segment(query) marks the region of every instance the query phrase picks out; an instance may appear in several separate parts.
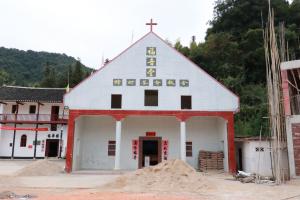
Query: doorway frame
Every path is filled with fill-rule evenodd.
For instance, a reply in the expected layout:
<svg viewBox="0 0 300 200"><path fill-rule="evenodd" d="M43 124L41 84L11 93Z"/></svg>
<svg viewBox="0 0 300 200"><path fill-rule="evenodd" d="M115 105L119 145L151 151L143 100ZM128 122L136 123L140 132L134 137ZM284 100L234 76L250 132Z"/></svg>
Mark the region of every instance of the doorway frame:
<svg viewBox="0 0 300 200"><path fill-rule="evenodd" d="M59 156L59 141L60 143L59 139L46 139L45 157L47 157L48 159L49 155L48 157L49 151L49 142L56 141L58 142L57 155L58 156L52 158L55 158Z"/></svg>
<svg viewBox="0 0 300 200"><path fill-rule="evenodd" d="M139 146L138 163L138 167L139 169L142 168L143 156L143 141L157 141L158 143L158 163L162 162L162 137L145 136L140 136L139 139Z"/></svg>

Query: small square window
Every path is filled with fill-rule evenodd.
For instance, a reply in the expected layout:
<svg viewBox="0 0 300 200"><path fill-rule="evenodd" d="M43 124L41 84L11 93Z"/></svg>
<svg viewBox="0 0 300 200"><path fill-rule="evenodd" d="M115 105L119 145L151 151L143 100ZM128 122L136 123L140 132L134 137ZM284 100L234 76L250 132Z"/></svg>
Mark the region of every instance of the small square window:
<svg viewBox="0 0 300 200"><path fill-rule="evenodd" d="M145 90L144 105L147 106L158 106L158 90Z"/></svg>
<svg viewBox="0 0 300 200"><path fill-rule="evenodd" d="M36 112L36 106L34 105L30 105L29 110L29 114L35 114Z"/></svg>
<svg viewBox="0 0 300 200"><path fill-rule="evenodd" d="M108 156L115 156L115 154L116 142L114 141L108 141Z"/></svg>
<svg viewBox="0 0 300 200"><path fill-rule="evenodd" d="M118 94L112 94L111 97L111 108L115 108L118 109L122 108L122 95Z"/></svg>
<svg viewBox="0 0 300 200"><path fill-rule="evenodd" d="M181 109L192 109L192 101L191 96L181 96Z"/></svg>
<svg viewBox="0 0 300 200"><path fill-rule="evenodd" d="M192 142L186 142L186 157L192 157Z"/></svg>

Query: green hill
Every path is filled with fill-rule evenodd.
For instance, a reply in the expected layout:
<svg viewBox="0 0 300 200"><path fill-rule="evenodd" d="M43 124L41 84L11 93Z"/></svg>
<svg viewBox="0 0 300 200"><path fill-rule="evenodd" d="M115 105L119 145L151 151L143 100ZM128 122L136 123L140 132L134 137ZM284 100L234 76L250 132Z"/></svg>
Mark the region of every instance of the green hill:
<svg viewBox="0 0 300 200"><path fill-rule="evenodd" d="M0 85L5 84L9 84L25 86L40 86L43 79L45 75L46 68L51 69L56 79L56 83L53 85L47 85L50 87L65 87L67 83L68 75L68 70L74 71L77 60L73 57L63 54L43 52L38 52L30 50L26 51L15 49L11 49L0 47ZM81 68L83 76L81 79L93 70L81 64Z"/></svg>

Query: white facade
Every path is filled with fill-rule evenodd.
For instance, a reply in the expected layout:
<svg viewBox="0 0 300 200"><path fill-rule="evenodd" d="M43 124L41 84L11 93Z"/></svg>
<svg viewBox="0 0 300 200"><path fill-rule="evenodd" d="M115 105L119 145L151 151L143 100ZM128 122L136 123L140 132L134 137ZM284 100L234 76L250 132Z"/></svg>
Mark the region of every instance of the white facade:
<svg viewBox="0 0 300 200"><path fill-rule="evenodd" d="M239 159L241 158L242 165L242 169L238 169L249 173L254 173L263 176L268 176L273 177L271 152L270 141L266 140L261 140L263 141L256 140L246 139L243 141L236 142L236 153L237 161L238 165L240 165L240 161ZM286 151L282 154L282 158L284 165L283 169L286 173L288 170L288 159L286 155ZM240 156L239 153L243 153Z"/></svg>
<svg viewBox="0 0 300 200"><path fill-rule="evenodd" d="M82 109L105 110L111 109L111 94L122 94L122 109L127 110L181 110L180 105L180 95L192 95L192 110L199 111L238 111L239 105L239 98L236 96L201 69L193 63L188 60L174 49L161 40L158 36L151 32L143 38L102 68L65 95L64 103L71 109ZM157 61L156 72L156 77L146 77L146 68L151 68L145 66L146 62L146 47L156 47L157 54L156 57ZM159 89L158 107L148 107L144 106L144 89ZM166 79L176 79L176 87L166 86ZM113 86L113 79L123 79L123 86ZM126 79L136 79L136 86L126 86ZM189 87L179 87L179 80L189 80ZM162 86L152 86L153 79L161 79L163 82ZM140 79L149 79L149 86L140 86Z"/></svg>
<svg viewBox="0 0 300 200"><path fill-rule="evenodd" d="M65 157L66 148L67 140L67 124L57 124L57 127L55 131L51 131L51 126L49 122L51 121L51 106L59 106L59 115L61 115L62 117L63 111L65 116L67 116L69 112L63 110L64 107L62 103L44 103L40 107L39 118L43 121L47 121L48 123L38 125L38 128L47 128L49 131L37 131L37 138L38 144L36 147L36 157L40 158L45 157L46 147L47 140L51 139L60 140L60 136L62 132L62 157ZM36 131L28 130L15 130L15 141L14 158L34 158L34 144ZM37 103L33 102L24 102L18 106L18 111L16 128L36 128L36 124L34 121L37 115ZM0 158L11 158L12 154L12 149L14 130L0 130ZM2 121L4 115L8 119L14 119L14 115L12 112L12 106L17 104L14 102L6 102L6 104L0 104L0 113L2 117ZM21 135L26 135L27 138L26 145L27 146L21 147ZM32 104L36 106L36 114L29 114L29 108ZM16 123L3 123L5 124L0 124L0 126L10 127L14 127Z"/></svg>
<svg viewBox="0 0 300 200"><path fill-rule="evenodd" d="M294 146L293 132L292 128L294 123L295 124L299 124L300 122L300 115L292 115L290 116L286 116L286 123L287 137L288 151L289 165L290 177L292 178L299 177L299 175L297 175L296 170L295 153L298 157L300 155L295 152L296 149Z"/></svg>
<svg viewBox="0 0 300 200"><path fill-rule="evenodd" d="M75 140L73 169L76 170L99 169L113 169L115 162L115 156L108 156L108 141L115 140L115 121L112 117L96 116L85 116L77 118L75 132ZM162 137L163 140L168 140L169 144L168 159L180 158L180 124L175 117L128 117L122 121L121 158L120 169L132 170L138 168L138 159L133 159L132 148L132 140L137 140L141 136L145 136L146 131L155 131L158 137ZM193 167L198 168L198 154L200 150L215 151L223 151L227 149L226 136L226 123L223 119L211 117L194 117L186 122L187 135L186 136L186 141L193 141L193 157L186 157L186 161ZM224 163L224 170L228 171L227 154L225 154Z"/></svg>
<svg viewBox="0 0 300 200"><path fill-rule="evenodd" d="M168 145L168 153L164 158L171 159L180 158L198 169L198 154L200 150L224 152L224 171L234 171L234 148L229 148L229 143L233 145L233 114L239 110L239 98L196 65L184 57L155 34L150 32L137 42L73 89L65 95L64 102L70 110L69 136L75 138L68 143L67 162L66 168L68 172L72 170L95 169L137 169L140 165L142 156L134 157L132 144L137 140L141 142L143 137L167 141ZM146 90L157 90L158 106L145 106ZM112 108L112 98L114 94L122 95L120 109ZM181 96L191 96L191 109L182 109ZM115 141L115 156L108 155L109 141ZM186 142L192 142L192 156L187 155ZM156 64L150 66L146 64L151 58L156 59ZM147 54L149 48L154 48L156 52L151 55ZM188 116L187 113L199 113L182 119L181 115ZM232 162L229 162L229 149L233 155ZM148 81L147 85L139 84L142 80ZM169 79L173 81L173 85L167 84ZM149 69L156 71L149 75ZM153 132L154 136L147 135L148 132ZM228 137L228 130L231 130L230 139ZM117 79L119 84L114 84ZM157 85L157 79L161 84ZM183 81L189 84L182 84Z"/></svg>

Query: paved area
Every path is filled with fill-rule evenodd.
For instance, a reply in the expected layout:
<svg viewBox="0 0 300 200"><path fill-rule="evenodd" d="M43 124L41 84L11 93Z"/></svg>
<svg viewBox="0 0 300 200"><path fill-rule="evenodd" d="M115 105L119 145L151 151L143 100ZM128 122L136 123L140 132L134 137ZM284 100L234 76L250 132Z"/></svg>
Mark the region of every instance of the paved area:
<svg viewBox="0 0 300 200"><path fill-rule="evenodd" d="M215 186L201 193L193 194L175 191L136 193L120 190L105 189L100 187L127 172L125 171L79 171L72 174L67 174L61 173L51 176L15 176L14 172L35 161L15 160L0 160L0 193L4 191L10 191L20 195L28 194L37 196L37 200L63 200L67 199L74 200L160 200L166 199L171 200L222 200L241 200L251 200L255 199L262 200L295 200L300 199L300 180L293 180L284 185L279 186L275 186L252 184L243 184L233 180L231 176L223 173L219 174L214 173L206 175L208 180ZM59 162L65 162L61 160Z"/></svg>
<svg viewBox="0 0 300 200"><path fill-rule="evenodd" d="M21 169L27 165L33 162L32 160L15 160L5 159L1 159L0 162L0 176L5 175L12 175L17 171Z"/></svg>

